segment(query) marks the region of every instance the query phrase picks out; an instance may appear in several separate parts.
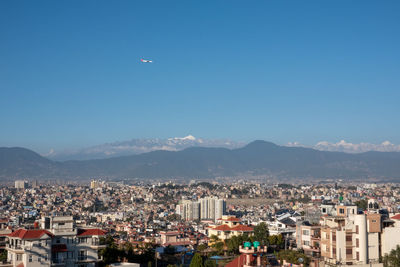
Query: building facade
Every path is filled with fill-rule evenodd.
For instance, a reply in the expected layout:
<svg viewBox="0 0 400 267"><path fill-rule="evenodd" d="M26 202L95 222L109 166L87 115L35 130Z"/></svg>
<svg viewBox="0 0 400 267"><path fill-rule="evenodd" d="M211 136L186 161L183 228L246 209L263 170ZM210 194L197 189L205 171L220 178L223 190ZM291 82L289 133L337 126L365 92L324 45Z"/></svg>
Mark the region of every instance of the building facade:
<svg viewBox="0 0 400 267"><path fill-rule="evenodd" d="M65 216L59 217L44 217L41 222L42 229L20 229L8 235L8 239L6 247L8 259L13 267L32 266L60 266L89 267L96 266L101 259L99 255L99 250L105 247L101 242L100 238L105 236L105 232L99 229L82 229L76 228L72 217Z"/></svg>

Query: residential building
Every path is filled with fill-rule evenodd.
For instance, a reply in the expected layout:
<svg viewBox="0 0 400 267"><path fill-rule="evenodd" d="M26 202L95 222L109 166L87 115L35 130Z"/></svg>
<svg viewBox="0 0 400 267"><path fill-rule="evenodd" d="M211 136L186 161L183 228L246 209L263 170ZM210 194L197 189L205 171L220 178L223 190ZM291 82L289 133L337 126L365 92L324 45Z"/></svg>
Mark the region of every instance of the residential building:
<svg viewBox="0 0 400 267"><path fill-rule="evenodd" d="M6 248L8 252L8 259L14 267L23 265L24 266L74 266L83 266L88 267L95 266L101 259L99 255L99 250L105 247L100 241L100 238L104 236L105 232L99 229L80 229L75 227L72 217L65 216L59 217L43 217L41 226L45 229L20 229L8 235L8 240Z"/></svg>
<svg viewBox="0 0 400 267"><path fill-rule="evenodd" d="M28 182L23 180L16 180L15 183L15 188L18 189L26 189L28 186Z"/></svg>
<svg viewBox="0 0 400 267"><path fill-rule="evenodd" d="M210 237L214 235L218 237L219 239L223 240L231 238L233 236L237 236L245 233L249 235L252 235L254 231L253 227L248 226L243 224L242 223L240 219L233 216L227 215L223 215L218 221L218 225L210 225L208 229L208 237Z"/></svg>

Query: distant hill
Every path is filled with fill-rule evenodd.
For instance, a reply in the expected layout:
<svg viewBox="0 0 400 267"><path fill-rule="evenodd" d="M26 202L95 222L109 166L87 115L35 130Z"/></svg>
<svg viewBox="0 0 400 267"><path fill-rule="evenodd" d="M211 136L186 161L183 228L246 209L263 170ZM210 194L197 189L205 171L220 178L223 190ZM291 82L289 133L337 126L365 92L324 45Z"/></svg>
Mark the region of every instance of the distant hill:
<svg viewBox="0 0 400 267"><path fill-rule="evenodd" d="M159 150L174 151L179 151L191 147L216 147L233 149L244 146L246 143L225 139L211 139L197 138L191 135L183 137L177 137L165 139L153 138L134 139L127 141L121 141L103 144L79 149L59 151L52 150L44 156L52 160L58 161L77 160L103 159L107 158L124 156L135 155Z"/></svg>
<svg viewBox="0 0 400 267"><path fill-rule="evenodd" d="M238 149L194 147L178 151L155 151L138 155L117 157L105 159L57 162L49 160L32 151L22 148L0 148L0 178L60 178L73 179L97 177L122 178L209 178L221 176L256 175L268 175L285 178L355 178L380 177L400 179L400 152L369 152L357 154L351 154L340 152L334 152L320 151L309 148L280 146L264 141L255 141Z"/></svg>

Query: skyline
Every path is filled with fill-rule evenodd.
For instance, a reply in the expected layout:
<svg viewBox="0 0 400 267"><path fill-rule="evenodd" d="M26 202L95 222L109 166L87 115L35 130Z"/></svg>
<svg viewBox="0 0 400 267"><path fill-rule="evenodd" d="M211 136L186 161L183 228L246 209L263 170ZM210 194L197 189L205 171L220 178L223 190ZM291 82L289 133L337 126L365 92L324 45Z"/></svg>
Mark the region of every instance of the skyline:
<svg viewBox="0 0 400 267"><path fill-rule="evenodd" d="M363 1L324 3L312 0L306 4L293 1L288 5L270 2L241 3L236 1L186 3L182 1L148 3L93 1L67 3L48 1L38 3L2 1L0 5L0 31L2 38L0 45L0 146L22 146L44 153L50 150L73 149L135 138L166 138L191 134L211 139L222 138L243 141L260 139L282 144L296 141L308 145L323 141L336 142L343 140L354 143L364 142L378 144L387 140L400 145L400 126L396 123L400 110L399 102L400 38L398 34L400 3L393 1L382 3ZM152 64L140 64L140 57L153 60Z"/></svg>

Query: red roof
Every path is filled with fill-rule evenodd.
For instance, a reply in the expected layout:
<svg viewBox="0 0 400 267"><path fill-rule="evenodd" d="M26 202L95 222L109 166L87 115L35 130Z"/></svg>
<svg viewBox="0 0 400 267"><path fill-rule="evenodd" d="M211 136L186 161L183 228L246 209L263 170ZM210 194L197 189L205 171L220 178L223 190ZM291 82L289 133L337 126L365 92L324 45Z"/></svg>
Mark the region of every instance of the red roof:
<svg viewBox="0 0 400 267"><path fill-rule="evenodd" d="M225 265L225 267L236 267L240 266L241 267L245 265L246 263L246 256L245 254L241 254L241 255L237 257L233 260ZM255 257L252 255L250 255L250 263L256 261L256 257Z"/></svg>
<svg viewBox="0 0 400 267"><path fill-rule="evenodd" d="M9 234L8 236L11 237L17 237L21 239L38 239L44 235L45 234L50 235L48 236L53 237L53 234L46 230L36 230L38 229L32 230L20 229L16 231Z"/></svg>
<svg viewBox="0 0 400 267"><path fill-rule="evenodd" d="M224 231L243 231L252 232L253 230L253 228L245 225L239 225L232 227L227 226L229 225L224 224L222 225L220 225L214 228L210 228L213 230Z"/></svg>
<svg viewBox="0 0 400 267"><path fill-rule="evenodd" d="M81 236L101 236L106 234L106 232L100 229L78 229L78 234L76 235Z"/></svg>
<svg viewBox="0 0 400 267"><path fill-rule="evenodd" d="M233 231L249 231L249 232L253 231L253 228L245 225L238 225L232 228Z"/></svg>
<svg viewBox="0 0 400 267"><path fill-rule="evenodd" d="M67 248L66 244L56 244L52 245L52 252L67 252Z"/></svg>
<svg viewBox="0 0 400 267"><path fill-rule="evenodd" d="M18 267L24 267L24 265L25 264L21 263L16 266Z"/></svg>
<svg viewBox="0 0 400 267"><path fill-rule="evenodd" d="M392 217L391 218L391 219L400 220L400 214L398 214Z"/></svg>
<svg viewBox="0 0 400 267"><path fill-rule="evenodd" d="M220 225L214 228L213 229L213 230L224 231L230 231L231 229L232 228L225 224L221 225Z"/></svg>

